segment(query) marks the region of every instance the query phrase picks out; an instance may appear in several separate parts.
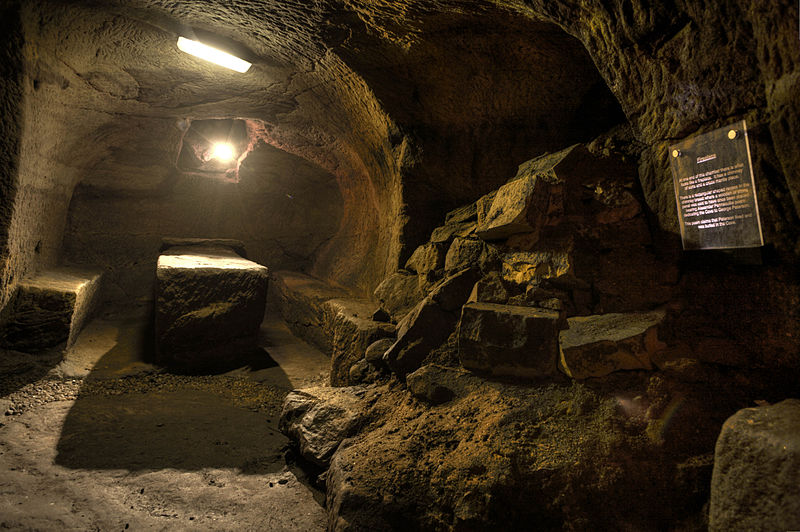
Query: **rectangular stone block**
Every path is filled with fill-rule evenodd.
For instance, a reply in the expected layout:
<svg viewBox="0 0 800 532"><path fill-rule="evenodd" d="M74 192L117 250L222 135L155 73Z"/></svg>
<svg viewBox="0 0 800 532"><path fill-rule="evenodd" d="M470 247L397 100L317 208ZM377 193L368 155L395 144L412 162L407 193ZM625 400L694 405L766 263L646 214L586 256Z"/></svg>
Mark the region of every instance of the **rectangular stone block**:
<svg viewBox="0 0 800 532"><path fill-rule="evenodd" d="M498 375L531 378L550 376L557 373L558 337L561 322L560 313L546 309L485 303L470 302L463 306L458 329L458 352L462 364L466 369Z"/></svg>
<svg viewBox="0 0 800 532"><path fill-rule="evenodd" d="M658 340L658 327L665 317L665 311L658 310L650 312L619 314L621 313L574 317L567 320L568 328L560 332L560 369L574 379L584 379L592 377L601 377L620 370L652 369L652 357L667 346Z"/></svg>
<svg viewBox="0 0 800 532"><path fill-rule="evenodd" d="M264 315L269 274L266 267L243 258L230 248L222 246L179 246L170 248L159 257L157 265L156 308L156 356L159 363L189 370L228 365L238 357L247 355L256 348L258 331Z"/></svg>
<svg viewBox="0 0 800 532"><path fill-rule="evenodd" d="M97 304L102 274L97 270L62 267L41 272L21 282L10 305L9 316L0 333L4 347L27 352L36 352L66 341L67 348L72 345Z"/></svg>

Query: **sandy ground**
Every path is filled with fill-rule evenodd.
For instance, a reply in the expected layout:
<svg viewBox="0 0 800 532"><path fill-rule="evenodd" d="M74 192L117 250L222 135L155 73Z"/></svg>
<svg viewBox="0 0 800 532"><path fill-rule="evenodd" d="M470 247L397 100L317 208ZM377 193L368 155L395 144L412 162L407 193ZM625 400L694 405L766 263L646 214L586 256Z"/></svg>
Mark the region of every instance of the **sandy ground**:
<svg viewBox="0 0 800 532"><path fill-rule="evenodd" d="M287 452L287 439L276 430L282 398L289 389L325 382L330 359L293 336L278 318L268 316L261 328L262 349L246 367L234 368L222 375L185 376L168 374L147 363L147 320L140 310L104 314L90 322L61 362L56 351L33 358L19 353L3 353L0 371L0 446L0 529L30 530L324 530L323 497Z"/></svg>

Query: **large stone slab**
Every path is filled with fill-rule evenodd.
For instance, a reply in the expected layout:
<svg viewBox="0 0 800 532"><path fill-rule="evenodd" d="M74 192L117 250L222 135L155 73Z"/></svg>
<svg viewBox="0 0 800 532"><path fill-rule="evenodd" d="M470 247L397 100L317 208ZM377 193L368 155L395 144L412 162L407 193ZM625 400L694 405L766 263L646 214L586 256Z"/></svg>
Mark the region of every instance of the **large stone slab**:
<svg viewBox="0 0 800 532"><path fill-rule="evenodd" d="M560 313L548 309L470 302L463 306L458 329L458 352L462 365L470 370L504 376L531 378L550 376L557 373L558 337L561 322Z"/></svg>
<svg viewBox="0 0 800 532"><path fill-rule="evenodd" d="M300 453L305 459L322 467L327 467L333 454L344 439L354 434L363 420L365 407L363 387L356 386L341 388L316 387L296 390L289 393L284 401L278 429L298 444Z"/></svg>
<svg viewBox="0 0 800 532"><path fill-rule="evenodd" d="M0 333L0 340L4 347L26 352L36 352L66 341L67 348L72 345L97 304L100 284L102 275L99 271L88 269L62 267L41 272L20 282L14 297L9 305L8 319L4 324Z"/></svg>
<svg viewBox="0 0 800 532"><path fill-rule="evenodd" d="M773 405L740 410L725 422L716 445L709 511L709 530L713 532L768 530L800 530L800 399L789 399Z"/></svg>
<svg viewBox="0 0 800 532"><path fill-rule="evenodd" d="M652 358L667 346L658 339L658 328L666 316L663 310L656 311L637 313L619 313L574 317L567 320L568 328L560 332L560 369L569 376L576 379L605 376L613 372L624 370L652 369Z"/></svg>
<svg viewBox="0 0 800 532"><path fill-rule="evenodd" d="M176 246L168 249L158 259L156 275L156 357L158 363L189 370L228 365L239 357L247 355L256 345L258 330L264 315L269 273L266 267L243 258L230 248L222 246Z"/></svg>

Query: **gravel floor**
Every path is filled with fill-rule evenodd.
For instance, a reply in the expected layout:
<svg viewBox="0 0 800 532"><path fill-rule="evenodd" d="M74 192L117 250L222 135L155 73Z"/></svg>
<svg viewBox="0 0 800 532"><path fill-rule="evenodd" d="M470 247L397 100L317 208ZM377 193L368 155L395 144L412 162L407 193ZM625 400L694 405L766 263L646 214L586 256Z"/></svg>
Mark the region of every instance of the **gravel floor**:
<svg viewBox="0 0 800 532"><path fill-rule="evenodd" d="M283 396L293 387L324 382L327 372L327 358L290 335L280 322L268 319L261 330L269 364L234 369L227 374L194 376L169 374L143 361L140 347L144 324L136 318L114 317L95 320L85 330L75 347L62 356L58 350L34 356L13 352L0 352L0 439L0 528L23 530L324 530L323 496L294 463L285 437L276 430Z"/></svg>

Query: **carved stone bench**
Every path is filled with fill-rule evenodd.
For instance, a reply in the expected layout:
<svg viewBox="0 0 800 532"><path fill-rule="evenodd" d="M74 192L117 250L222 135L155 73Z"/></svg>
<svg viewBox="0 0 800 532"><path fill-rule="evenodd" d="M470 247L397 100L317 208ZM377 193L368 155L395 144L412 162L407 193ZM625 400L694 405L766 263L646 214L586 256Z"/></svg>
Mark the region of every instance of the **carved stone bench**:
<svg viewBox="0 0 800 532"><path fill-rule="evenodd" d="M279 300L282 316L291 330L297 335L315 345L331 356L331 372L330 381L332 386L345 386L351 384L349 373L350 367L363 358L367 347L377 339L395 336L395 325L374 321L370 318L378 305L366 299L357 297L346 289L298 272L281 271L274 274L275 288Z"/></svg>
<svg viewBox="0 0 800 532"><path fill-rule="evenodd" d="M7 311L8 318L0 332L0 342L4 347L26 352L36 352L66 341L67 348L72 345L95 307L102 274L96 270L66 267L60 267L40 272L20 282Z"/></svg>

